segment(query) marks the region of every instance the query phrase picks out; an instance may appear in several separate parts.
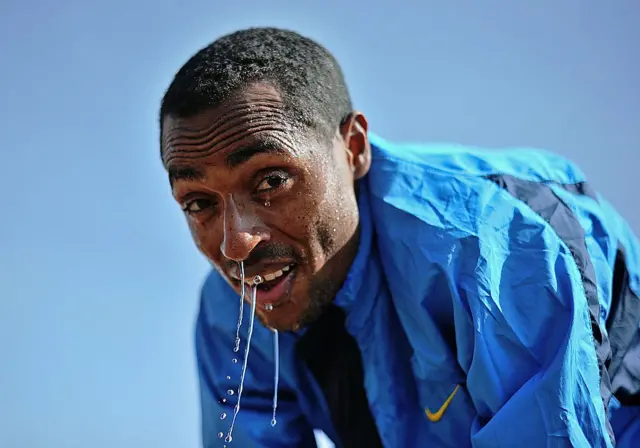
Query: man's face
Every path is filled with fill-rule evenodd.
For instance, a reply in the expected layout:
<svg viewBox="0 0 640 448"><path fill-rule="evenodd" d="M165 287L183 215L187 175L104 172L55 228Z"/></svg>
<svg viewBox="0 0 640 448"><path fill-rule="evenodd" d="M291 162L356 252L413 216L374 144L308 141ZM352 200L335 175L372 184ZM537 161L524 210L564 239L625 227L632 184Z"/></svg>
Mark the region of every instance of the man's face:
<svg viewBox="0 0 640 448"><path fill-rule="evenodd" d="M257 289L257 314L264 324L278 330L294 329L316 318L324 306L331 301L342 284L357 251L359 214L354 190L354 180L366 174L370 161L365 118L357 113L338 131L331 142L323 142L312 132L305 132L293 127L285 117L284 106L277 90L271 84L257 83L245 88L219 107L191 118L164 117L162 138L163 160L170 177L173 195L184 211L196 245L237 292L242 292L240 262L243 262L246 282L259 275L265 280ZM245 284L246 298L250 300L251 288Z"/></svg>

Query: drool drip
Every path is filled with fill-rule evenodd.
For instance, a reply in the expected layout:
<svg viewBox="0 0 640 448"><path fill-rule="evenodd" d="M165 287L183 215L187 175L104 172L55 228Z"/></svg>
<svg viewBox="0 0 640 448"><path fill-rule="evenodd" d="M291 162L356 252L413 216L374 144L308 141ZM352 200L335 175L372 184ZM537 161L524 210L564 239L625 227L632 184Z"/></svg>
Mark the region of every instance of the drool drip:
<svg viewBox="0 0 640 448"><path fill-rule="evenodd" d="M234 409L233 415L229 431L225 439L226 443L232 442L232 434L235 423L240 407L248 359L253 331L256 306L256 302L257 286L263 282L263 278L257 274L253 280L252 295L250 321L244 356L244 362L242 368L238 393L237 403Z"/></svg>
<svg viewBox="0 0 640 448"><path fill-rule="evenodd" d="M245 296L245 280L244 263L239 261L240 273L240 278L242 290L241 291L240 305L239 316L237 326L235 344L234 348L234 352L238 352L240 345L240 331L242 323L243 315L243 307Z"/></svg>
<svg viewBox="0 0 640 448"><path fill-rule="evenodd" d="M275 364L274 381L273 406L273 411L271 423L271 426L275 426L277 422L276 419L276 414L278 399L279 368L279 334L277 330L273 330L274 342L274 360Z"/></svg>

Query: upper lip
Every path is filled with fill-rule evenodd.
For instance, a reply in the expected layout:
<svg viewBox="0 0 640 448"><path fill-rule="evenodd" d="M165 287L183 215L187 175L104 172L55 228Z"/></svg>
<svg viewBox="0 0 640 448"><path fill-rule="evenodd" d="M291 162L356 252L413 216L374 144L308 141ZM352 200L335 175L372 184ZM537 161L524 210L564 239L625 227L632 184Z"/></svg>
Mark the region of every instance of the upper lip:
<svg viewBox="0 0 640 448"><path fill-rule="evenodd" d="M292 261L283 261L281 262L261 262L245 268L244 273L245 281L254 278L257 274L264 278L266 274L272 273L294 264ZM237 281L241 280L240 276L241 274L240 268L237 264L228 270L229 277Z"/></svg>

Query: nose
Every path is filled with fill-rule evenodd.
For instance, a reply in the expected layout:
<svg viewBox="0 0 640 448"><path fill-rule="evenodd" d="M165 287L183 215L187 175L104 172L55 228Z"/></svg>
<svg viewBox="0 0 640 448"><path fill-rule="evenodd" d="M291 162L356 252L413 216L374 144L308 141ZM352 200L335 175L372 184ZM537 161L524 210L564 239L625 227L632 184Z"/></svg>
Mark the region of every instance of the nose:
<svg viewBox="0 0 640 448"><path fill-rule="evenodd" d="M259 219L251 209L253 207L246 207L241 203L237 203L231 195L224 203L224 234L221 249L222 254L228 259L238 262L247 259L252 250L260 243L269 239L269 233L259 225Z"/></svg>

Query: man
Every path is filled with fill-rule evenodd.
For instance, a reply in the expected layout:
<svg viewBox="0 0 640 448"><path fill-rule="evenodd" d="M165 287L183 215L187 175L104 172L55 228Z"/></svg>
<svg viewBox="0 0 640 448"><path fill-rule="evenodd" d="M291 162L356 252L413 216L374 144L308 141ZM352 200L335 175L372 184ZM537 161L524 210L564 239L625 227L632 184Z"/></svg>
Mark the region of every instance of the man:
<svg viewBox="0 0 640 448"><path fill-rule="evenodd" d="M632 445L640 433L640 373L640 246L623 220L604 199L590 189L579 169L556 155L533 150L486 152L457 146L395 145L370 133L365 115L353 109L340 67L325 48L293 32L258 27L226 35L194 55L176 75L164 97L160 113L162 158L175 198L183 210L197 247L216 267L203 286L196 336L205 447L222 446L229 424L237 393L242 359L234 349L239 305L241 262L248 280L259 274L266 280L257 290L257 318L233 442L264 447L313 447L313 429L323 430L339 447L604 447ZM278 424L270 425L275 364L272 332L280 330ZM244 307L243 336L245 340L249 307Z"/></svg>

